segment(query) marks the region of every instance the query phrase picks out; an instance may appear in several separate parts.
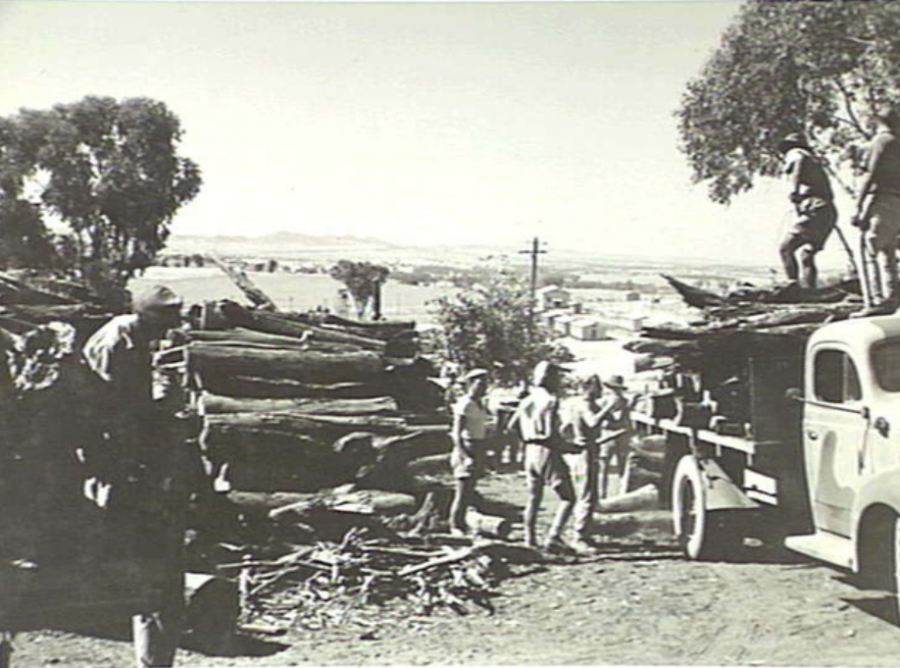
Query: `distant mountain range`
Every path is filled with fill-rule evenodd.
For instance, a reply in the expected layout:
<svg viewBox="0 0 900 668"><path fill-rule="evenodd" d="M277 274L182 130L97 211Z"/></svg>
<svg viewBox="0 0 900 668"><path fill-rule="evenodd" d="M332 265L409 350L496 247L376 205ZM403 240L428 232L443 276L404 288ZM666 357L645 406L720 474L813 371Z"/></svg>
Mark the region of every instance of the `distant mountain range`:
<svg viewBox="0 0 900 668"><path fill-rule="evenodd" d="M531 259L518 251L524 250L524 244L512 246L466 244L413 246L396 244L379 238L342 235L316 235L287 232L280 232L261 236L213 235L171 235L164 252L168 254L200 254L215 253L226 257L331 262L341 259L366 260L383 263L434 264L446 266L471 266L479 263L486 266L527 265ZM621 267L623 271L639 266L645 270L675 272L678 268L705 269L728 273L737 269L733 263L715 259L671 257L646 257L599 255L584 249L557 248L551 244L546 248L550 253L541 256L541 266L562 268ZM745 269L762 270L758 263L740 263Z"/></svg>

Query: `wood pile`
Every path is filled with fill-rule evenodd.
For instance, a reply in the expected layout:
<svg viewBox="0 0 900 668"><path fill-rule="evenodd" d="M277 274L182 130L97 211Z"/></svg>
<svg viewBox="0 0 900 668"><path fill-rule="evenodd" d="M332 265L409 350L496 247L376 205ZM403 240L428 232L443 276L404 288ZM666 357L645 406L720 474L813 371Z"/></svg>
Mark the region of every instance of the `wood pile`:
<svg viewBox="0 0 900 668"><path fill-rule="evenodd" d="M438 410L442 404L440 390L429 378L437 374L432 365L418 355L413 323L355 323L337 318L249 309L229 300L205 305L184 345L161 357L162 364L186 362L194 405L205 420L201 444L216 474L236 489L266 491L313 491L356 480L397 484L403 473L394 470L412 458L447 450L447 418Z"/></svg>
<svg viewBox="0 0 900 668"><path fill-rule="evenodd" d="M686 303L701 310L701 318L687 326L667 325L643 328L640 337L626 344L626 349L645 356L643 367L654 374L655 381L647 383L642 410L655 417L673 418L677 424L761 440L778 438L792 413L784 400L784 389L801 386L804 347L809 335L822 324L844 319L861 307L857 282L842 282L815 290L801 290L794 284L761 289L746 285L726 295L717 295L668 276L663 276Z"/></svg>
<svg viewBox="0 0 900 668"><path fill-rule="evenodd" d="M242 619L245 629L263 628L273 631L297 627L314 630L326 627L359 627L364 631L381 625L389 614L405 617L432 615L446 609L465 616L474 608L492 612L496 586L512 573L512 567L518 564L533 564L544 559L536 550L511 544L485 540L473 542L463 538L453 543L449 537L432 536L424 538L406 535L375 536L367 529L352 526L338 542L285 546L280 554L266 558L248 558L220 565L219 572L240 581Z"/></svg>

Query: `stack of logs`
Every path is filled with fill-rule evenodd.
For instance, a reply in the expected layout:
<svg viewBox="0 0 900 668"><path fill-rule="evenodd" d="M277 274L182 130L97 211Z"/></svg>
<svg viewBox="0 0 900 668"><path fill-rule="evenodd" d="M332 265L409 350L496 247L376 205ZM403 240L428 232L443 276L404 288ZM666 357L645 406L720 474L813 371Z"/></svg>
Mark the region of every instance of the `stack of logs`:
<svg viewBox="0 0 900 668"><path fill-rule="evenodd" d="M801 290L793 284L767 289L756 289L746 285L726 296L710 293L671 277L663 276L687 303L702 312L702 317L688 326L670 325L643 328L640 338L626 344L626 349L646 356L645 368L652 371L659 380L656 387L647 387L644 410L655 417L673 418L678 424L698 428L708 428L723 434L759 438L775 437L785 418L784 389L801 385L804 346L810 334L823 323L844 319L860 307L855 284L844 282L813 290Z"/></svg>
<svg viewBox="0 0 900 668"><path fill-rule="evenodd" d="M436 374L431 364L418 356L413 323L354 323L336 318L248 309L228 300L204 305L183 349L172 350L176 356L185 351L193 403L205 421L200 444L219 477L235 489L266 491L312 491L362 479L397 486L403 463L411 451L422 456L447 450L446 419L438 410L443 405L439 387L428 379Z"/></svg>

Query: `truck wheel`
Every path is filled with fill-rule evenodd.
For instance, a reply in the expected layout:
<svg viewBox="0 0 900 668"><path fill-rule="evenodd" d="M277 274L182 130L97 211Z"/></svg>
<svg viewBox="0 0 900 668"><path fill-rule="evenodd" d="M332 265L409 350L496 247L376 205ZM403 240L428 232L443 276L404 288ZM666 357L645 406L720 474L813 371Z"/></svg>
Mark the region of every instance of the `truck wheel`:
<svg viewBox="0 0 900 668"><path fill-rule="evenodd" d="M688 558L695 560L713 560L735 555L735 551L740 545L742 537L733 522L733 514L726 511L710 511L706 506L706 495L701 472L695 456L685 455L678 461L672 481L672 505L675 536Z"/></svg>

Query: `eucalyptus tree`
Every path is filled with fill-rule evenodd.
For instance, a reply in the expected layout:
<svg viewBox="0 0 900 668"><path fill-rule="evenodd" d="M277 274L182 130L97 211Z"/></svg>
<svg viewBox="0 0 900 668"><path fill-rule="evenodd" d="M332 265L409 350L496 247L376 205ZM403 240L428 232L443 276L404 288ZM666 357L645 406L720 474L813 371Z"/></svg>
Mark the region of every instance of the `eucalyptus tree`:
<svg viewBox="0 0 900 668"><path fill-rule="evenodd" d="M775 146L789 132L804 131L815 149L842 182L861 169L865 146L872 135L871 115L882 107L900 102L900 2L876 0L866 2L835 0L802 1L747 1L723 35L720 44L697 77L688 83L677 115L681 149L688 158L695 182L707 184L710 199L723 204L751 188L758 177L777 175L781 169Z"/></svg>
<svg viewBox="0 0 900 668"><path fill-rule="evenodd" d="M0 243L9 246L24 224L30 233L53 243L56 251L48 251L41 243L31 244L55 255L43 263L61 267L66 273L83 280L111 302L121 301L127 281L139 271L149 266L166 242L175 213L198 194L202 181L199 168L193 161L178 154L182 135L180 120L164 103L146 98L116 99L90 96L74 103L57 105L48 110L25 110L0 120ZM46 230L50 227L60 228L54 236Z"/></svg>

